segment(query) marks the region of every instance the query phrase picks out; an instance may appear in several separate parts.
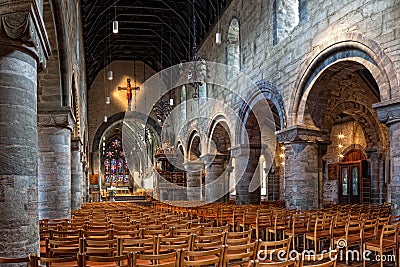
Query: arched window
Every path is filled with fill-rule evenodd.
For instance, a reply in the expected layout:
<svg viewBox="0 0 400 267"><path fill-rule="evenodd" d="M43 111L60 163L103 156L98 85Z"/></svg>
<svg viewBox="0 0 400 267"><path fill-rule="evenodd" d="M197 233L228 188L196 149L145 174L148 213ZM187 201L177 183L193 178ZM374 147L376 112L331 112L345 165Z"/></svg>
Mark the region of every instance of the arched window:
<svg viewBox="0 0 400 267"><path fill-rule="evenodd" d="M299 7L306 9L306 4L305 0L275 0L273 3L272 21L273 39L273 45L277 44L288 36L292 31L299 23L299 11L300 13ZM299 5L301 1L302 5L300 7Z"/></svg>
<svg viewBox="0 0 400 267"><path fill-rule="evenodd" d="M180 102L181 110L181 115L182 121L185 121L186 119L186 109L187 111L186 102L187 98L186 87L184 84L181 88Z"/></svg>
<svg viewBox="0 0 400 267"><path fill-rule="evenodd" d="M115 139L107 145L105 152L103 164L104 166L104 183L129 183L129 170L122 147L120 139Z"/></svg>
<svg viewBox="0 0 400 267"><path fill-rule="evenodd" d="M239 22L235 17L230 23L228 30L227 47L227 65L231 67L228 71L228 78L232 78L233 76L233 72L235 71L239 71L240 69L240 39L239 35L240 31L239 26Z"/></svg>

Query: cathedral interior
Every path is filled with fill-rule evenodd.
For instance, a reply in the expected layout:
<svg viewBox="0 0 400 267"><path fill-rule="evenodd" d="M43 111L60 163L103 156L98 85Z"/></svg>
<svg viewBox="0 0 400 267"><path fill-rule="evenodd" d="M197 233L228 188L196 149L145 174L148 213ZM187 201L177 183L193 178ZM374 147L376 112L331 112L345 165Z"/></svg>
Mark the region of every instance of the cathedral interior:
<svg viewBox="0 0 400 267"><path fill-rule="evenodd" d="M162 252L173 251L171 267L201 265L194 254L204 250L201 238L211 227L223 237L209 264L223 267L237 264L236 259L244 260L250 266L264 265L258 253L267 242L287 242L295 252L311 249L319 253L328 246L336 251L371 252L378 257L366 266L398 266L400 257L400 0L135 0L0 0L0 263L36 266L58 265L45 259L63 259L72 256L73 266L91 266L97 257L124 257L129 267L140 265L143 255L168 255ZM107 251L91 244L91 233L100 230L107 232ZM134 248L124 243L127 234L131 238L153 237L148 247ZM366 259L350 260L337 257L326 266L362 266ZM269 266L303 266L308 258L297 256ZM161 240L186 234L188 238L172 249L171 241ZM233 241L235 231L248 241L239 245ZM254 254L245 256L231 248L236 246ZM161 258L147 259L154 265L160 264ZM70 245L63 244L66 235L71 235ZM115 259L118 267L123 258Z"/></svg>

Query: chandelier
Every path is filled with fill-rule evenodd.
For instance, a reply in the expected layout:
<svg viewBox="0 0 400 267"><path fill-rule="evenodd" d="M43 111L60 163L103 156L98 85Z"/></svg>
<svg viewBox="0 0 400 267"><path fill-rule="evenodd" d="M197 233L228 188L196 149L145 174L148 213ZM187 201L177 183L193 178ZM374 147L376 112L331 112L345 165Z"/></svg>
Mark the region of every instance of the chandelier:
<svg viewBox="0 0 400 267"><path fill-rule="evenodd" d="M185 75L189 81L189 83L194 89L193 96L192 94L193 99L199 98L199 89L203 84L210 76L208 75L209 69L204 58L197 56L197 36L196 23L195 4L196 0L192 0L192 7L193 19L192 23L193 27L193 36L192 59L192 64L188 68L184 70L182 62L180 65L180 73Z"/></svg>

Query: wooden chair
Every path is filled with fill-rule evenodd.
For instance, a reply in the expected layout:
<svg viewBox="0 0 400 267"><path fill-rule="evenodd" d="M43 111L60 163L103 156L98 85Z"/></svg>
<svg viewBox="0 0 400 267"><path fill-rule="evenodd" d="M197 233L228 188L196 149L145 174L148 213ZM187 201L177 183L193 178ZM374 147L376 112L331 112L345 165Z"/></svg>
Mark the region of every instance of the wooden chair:
<svg viewBox="0 0 400 267"><path fill-rule="evenodd" d="M82 239L70 240L72 239L63 240L57 239L59 240L52 240L46 239L45 250L45 255L39 255L41 256L45 256L50 258L59 257L63 257L76 255L78 252L82 252L83 248L83 246Z"/></svg>
<svg viewBox="0 0 400 267"><path fill-rule="evenodd" d="M252 229L250 228L251 229L240 232L226 232L225 244L230 246L241 245L250 243L252 234Z"/></svg>
<svg viewBox="0 0 400 267"><path fill-rule="evenodd" d="M337 256L338 252L337 250L333 250L325 253L319 254L311 253L313 254L308 254L304 251L301 255L299 266L299 267L308 266L320 267L321 266L325 267L336 266Z"/></svg>
<svg viewBox="0 0 400 267"><path fill-rule="evenodd" d="M156 254L156 249L157 251L155 238L154 236L152 237L145 238L135 237L127 237L119 238L119 255L125 254L131 252L145 254Z"/></svg>
<svg viewBox="0 0 400 267"><path fill-rule="evenodd" d="M133 255L132 253L128 253L123 255L117 256L111 256L107 257L101 256L92 256L84 254L81 254L80 267L99 266L99 265L103 266L112 267L132 267L133 265Z"/></svg>
<svg viewBox="0 0 400 267"><path fill-rule="evenodd" d="M226 236L226 232L222 232L224 233L219 233L207 235L206 236L194 235L193 242L193 250L209 250L221 247L225 244Z"/></svg>
<svg viewBox="0 0 400 267"><path fill-rule="evenodd" d="M255 227L256 235L256 240L260 239L260 233L262 233L261 238L261 239L266 240L267 240L267 238L268 228L272 227L272 211L269 209L261 209L257 211L256 223Z"/></svg>
<svg viewBox="0 0 400 267"><path fill-rule="evenodd" d="M100 240L83 238L82 240L83 244L83 249L80 253L84 253L88 256L99 256L110 257L118 254L119 250L118 246L119 244L119 240L117 239L112 239Z"/></svg>
<svg viewBox="0 0 400 267"><path fill-rule="evenodd" d="M286 231L285 232L285 236L293 238L292 239L292 247L293 249L301 247L300 246L300 237L302 237L303 241L303 249L305 246L305 235L308 231L307 227L308 225L309 219L308 215L304 214L293 214L292 217L291 228ZM297 241L297 247L296 244L296 239Z"/></svg>
<svg viewBox="0 0 400 267"><path fill-rule="evenodd" d="M34 267L36 266L35 263L37 256L33 254L28 255L30 256L18 257L0 257L0 264L5 264L24 263L29 263L30 266Z"/></svg>
<svg viewBox="0 0 400 267"><path fill-rule="evenodd" d="M174 251L169 253L152 255L148 254L134 253L133 256L133 267L156 267L154 266L161 267L179 267L180 260L179 259L179 255L180 255L179 251Z"/></svg>
<svg viewBox="0 0 400 267"><path fill-rule="evenodd" d="M181 250L180 253L180 262L179 266L181 267L190 266L208 266L213 265L216 267L222 267L223 265L225 254L225 250L226 252L225 246L221 246L221 247L209 250L193 251Z"/></svg>
<svg viewBox="0 0 400 267"><path fill-rule="evenodd" d="M34 267L45 266L50 267L54 266L61 267L80 267L82 263L82 261L79 255L82 255L78 253L73 256L65 257L34 257L33 263L34 264L29 266Z"/></svg>
<svg viewBox="0 0 400 267"><path fill-rule="evenodd" d="M257 251L258 255L258 260L263 262L282 261L282 259L287 260L289 256L290 247L291 241L291 237L288 238L283 240L275 241L259 241L258 243L258 247Z"/></svg>
<svg viewBox="0 0 400 267"><path fill-rule="evenodd" d="M377 253L379 253L379 258L382 259L383 252L384 253L385 253L389 251L393 251L396 256L396 261L398 261L397 257L399 252L398 251L398 236L399 228L397 224L395 225L383 225L380 236L380 238L373 241L364 242L364 246L363 249L364 251L368 250L373 251ZM364 257L363 262L363 266L365 267L366 260ZM383 267L383 261L380 261L380 266Z"/></svg>
<svg viewBox="0 0 400 267"><path fill-rule="evenodd" d="M251 267L298 267L299 265L299 261L297 258L293 258L285 261L279 262L261 262L257 260L253 261L250 261L248 266Z"/></svg>
<svg viewBox="0 0 400 267"><path fill-rule="evenodd" d="M288 213L279 211L274 213L272 226L266 231L268 231L268 235L273 235L274 237L274 241L278 241L278 236L284 237L285 233L289 228L290 221L290 217L288 217ZM271 240L269 237L267 240Z"/></svg>
<svg viewBox="0 0 400 267"><path fill-rule="evenodd" d="M336 237L332 238L331 247L336 247L345 249L346 263L347 265L349 260L348 257L349 253L348 255L349 248L354 247L358 247L359 255L363 255L363 249L362 251L363 245L363 221L353 220L349 220L346 225L345 231L345 235L340 237ZM345 242L344 244L340 244L341 242Z"/></svg>
<svg viewBox="0 0 400 267"><path fill-rule="evenodd" d="M258 240L255 241L255 242L238 245L230 246L229 245L225 247L226 250L224 258L224 262L223 266L225 267L230 266L235 266L239 265L243 267L244 263L248 263L251 260L255 260L257 256L258 246Z"/></svg>
<svg viewBox="0 0 400 267"><path fill-rule="evenodd" d="M193 242L194 235L189 235L185 236L181 235L183 236L171 237L166 237L160 236L156 237L156 254L162 254L170 252L181 249L192 250Z"/></svg>
<svg viewBox="0 0 400 267"><path fill-rule="evenodd" d="M320 242L325 240L329 240L331 235L331 230L332 218L316 218L315 224L314 225L305 235L306 241L311 240L314 244L314 248L317 254L318 253L320 252Z"/></svg>

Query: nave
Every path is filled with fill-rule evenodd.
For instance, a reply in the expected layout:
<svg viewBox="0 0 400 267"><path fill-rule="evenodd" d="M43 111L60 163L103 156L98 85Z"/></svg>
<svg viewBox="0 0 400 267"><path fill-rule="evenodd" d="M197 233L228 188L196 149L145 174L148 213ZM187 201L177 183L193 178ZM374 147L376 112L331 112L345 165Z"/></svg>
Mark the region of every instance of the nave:
<svg viewBox="0 0 400 267"><path fill-rule="evenodd" d="M390 216L391 211L389 205L334 205L326 209L302 211L285 209L280 202L268 202L258 205L239 205L224 203L214 203L197 207L177 202L173 205L155 201L153 207L146 207L124 202L87 202L79 209L71 212L71 219L40 219L40 255L32 255L24 259L31 261L30 266L46 265L55 266L161 266L165 267L190 266L303 266L362 266L363 262L361 258L351 258L366 250L375 252L373 256L388 259L382 266L395 266L388 260L397 261L399 247L398 236L400 216ZM380 263L367 262L367 266L375 266ZM315 252L316 259L312 259L310 252ZM349 255L348 261L344 255ZM369 259L374 258L368 254Z"/></svg>

